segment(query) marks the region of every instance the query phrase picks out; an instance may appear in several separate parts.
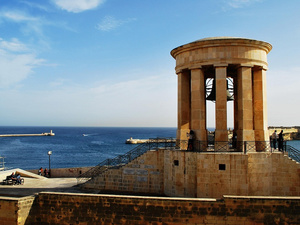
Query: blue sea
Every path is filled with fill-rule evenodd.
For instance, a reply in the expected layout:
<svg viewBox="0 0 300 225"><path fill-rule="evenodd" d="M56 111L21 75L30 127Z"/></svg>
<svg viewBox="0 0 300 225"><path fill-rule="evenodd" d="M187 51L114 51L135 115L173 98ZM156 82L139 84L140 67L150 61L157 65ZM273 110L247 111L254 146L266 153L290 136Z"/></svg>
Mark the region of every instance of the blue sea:
<svg viewBox="0 0 300 225"><path fill-rule="evenodd" d="M6 169L18 168L25 169L36 169L42 167L47 168L49 164L49 160L48 151L53 151L50 157L51 163L51 168L62 168L77 167L94 166L106 159L115 157L131 150L138 145L125 144L125 141L131 137L135 139L144 139L161 137L168 138L176 138L176 128L148 128L102 127L11 127L0 126L0 134L38 134L50 132L52 129L56 136L26 137L0 137L0 156L4 157ZM288 141L288 145L295 147L296 149L300 149L300 141Z"/></svg>
<svg viewBox="0 0 300 225"><path fill-rule="evenodd" d="M50 132L51 129L56 136L26 137L0 137L0 156L4 157L6 169L16 168L27 169L36 169L40 167L47 168L49 164L49 160L48 151L53 151L50 157L51 163L51 168L60 168L77 167L94 166L108 158L112 158L125 153L133 149L137 145L125 144L125 141L131 137L135 139L144 139L160 137L169 137L176 138L176 128L146 128L104 127L10 127L0 126L0 134L38 134Z"/></svg>

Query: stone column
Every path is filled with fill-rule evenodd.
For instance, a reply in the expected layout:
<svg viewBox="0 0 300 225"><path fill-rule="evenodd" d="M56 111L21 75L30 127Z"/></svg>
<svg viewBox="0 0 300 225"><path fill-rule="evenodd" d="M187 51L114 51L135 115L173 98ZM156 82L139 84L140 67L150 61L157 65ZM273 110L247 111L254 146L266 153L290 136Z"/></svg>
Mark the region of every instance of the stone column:
<svg viewBox="0 0 300 225"><path fill-rule="evenodd" d="M241 65L238 70L238 91L237 89L238 95L238 128L237 135L238 141L254 141L253 118L253 111L252 88L252 70L251 66L245 65Z"/></svg>
<svg viewBox="0 0 300 225"><path fill-rule="evenodd" d="M237 88L238 90L238 77L236 77L233 79L234 95L234 130L237 131L238 127L238 95L239 97L238 93Z"/></svg>
<svg viewBox="0 0 300 225"><path fill-rule="evenodd" d="M187 140L187 133L189 133L190 129L190 117L191 113L190 111L191 107L190 88L190 71L188 70L184 70L177 73L178 77L178 123L177 136L177 140ZM181 149L188 149L184 146L180 145Z"/></svg>
<svg viewBox="0 0 300 225"><path fill-rule="evenodd" d="M234 105L233 103L234 111L234 125L232 137L232 139L235 134L235 138L233 143L232 141L232 148L236 150L242 150L242 147L239 145L242 143L237 142L237 138L238 122L238 96L239 98L238 91L238 78L236 75L233 79L234 97Z"/></svg>
<svg viewBox="0 0 300 225"><path fill-rule="evenodd" d="M267 106L266 85L266 70L262 68L257 68L259 69L254 69L253 74L253 87L254 115L254 124L255 140L258 141L269 141L269 135L267 119Z"/></svg>
<svg viewBox="0 0 300 225"><path fill-rule="evenodd" d="M227 79L226 81L227 75L227 64L224 64L220 65L215 65L215 70L216 98L215 109L216 115L215 113L216 120L215 141L216 142L220 142L219 144L228 146L227 145L228 140L227 121ZM216 150L222 150L217 148L219 148L219 147L215 145Z"/></svg>
<svg viewBox="0 0 300 225"><path fill-rule="evenodd" d="M206 123L206 112L205 85L205 81L204 74L201 68L194 68L196 69L191 69L191 129L195 132L196 140L201 142L197 145L195 147L201 150L206 149L207 134Z"/></svg>

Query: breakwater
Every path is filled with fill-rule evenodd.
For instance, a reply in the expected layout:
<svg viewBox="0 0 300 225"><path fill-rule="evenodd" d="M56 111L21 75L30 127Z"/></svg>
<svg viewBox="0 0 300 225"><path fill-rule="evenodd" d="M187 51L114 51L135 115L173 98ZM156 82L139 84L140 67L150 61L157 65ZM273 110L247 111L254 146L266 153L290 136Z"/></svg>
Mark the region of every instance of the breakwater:
<svg viewBox="0 0 300 225"><path fill-rule="evenodd" d="M0 137L25 137L40 136L53 136L56 134L52 132L52 131L51 129L50 133L33 134L1 134Z"/></svg>

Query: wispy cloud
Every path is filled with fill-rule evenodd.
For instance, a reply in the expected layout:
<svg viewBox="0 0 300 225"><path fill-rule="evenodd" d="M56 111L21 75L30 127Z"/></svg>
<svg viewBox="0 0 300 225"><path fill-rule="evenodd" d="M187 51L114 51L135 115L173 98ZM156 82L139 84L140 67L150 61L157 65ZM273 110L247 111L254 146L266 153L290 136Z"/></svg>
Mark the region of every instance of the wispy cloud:
<svg viewBox="0 0 300 225"><path fill-rule="evenodd" d="M128 23L132 21L137 20L133 18L125 20L119 20L115 18L112 16L107 16L105 17L100 21L101 22L97 24L96 29L103 31L110 31L115 29L121 26L126 23Z"/></svg>
<svg viewBox="0 0 300 225"><path fill-rule="evenodd" d="M7 87L20 82L28 77L33 71L35 67L42 64L45 60L37 58L35 54L29 50L29 48L18 40L17 39L13 39L9 41L0 38L0 66L1 70L0 77L0 88Z"/></svg>
<svg viewBox="0 0 300 225"><path fill-rule="evenodd" d="M52 0L56 6L57 5L60 8L69 12L78 13L84 11L93 9L97 7L105 2L105 0L66 0Z"/></svg>
<svg viewBox="0 0 300 225"><path fill-rule="evenodd" d="M11 39L11 41L7 41L2 39L1 37L0 40L0 48L3 52L3 50L15 52L21 52L26 51L28 50L27 46L22 43L17 39L15 38Z"/></svg>
<svg viewBox="0 0 300 225"><path fill-rule="evenodd" d="M22 32L24 32L26 34L31 34L33 33L38 35L41 36L43 35L43 24L45 23L42 19L38 17L34 17L25 13L26 12L15 10L4 10L0 11L0 19L16 23L22 25L21 28Z"/></svg>
<svg viewBox="0 0 300 225"><path fill-rule="evenodd" d="M16 22L31 22L38 21L39 19L25 14L24 12L18 11L6 10L5 12L4 10L0 12L0 17L2 18Z"/></svg>
<svg viewBox="0 0 300 225"><path fill-rule="evenodd" d="M227 5L232 8L240 8L245 7L251 4L262 1L263 0L226 0L225 3Z"/></svg>
<svg viewBox="0 0 300 225"><path fill-rule="evenodd" d="M59 78L53 81L49 84L51 87L57 87L62 86L67 82L65 81L69 81L68 80L61 78Z"/></svg>
<svg viewBox="0 0 300 225"><path fill-rule="evenodd" d="M32 8L34 8L47 12L51 11L50 8L45 5L42 5L37 3L26 1L19 1L22 3Z"/></svg>

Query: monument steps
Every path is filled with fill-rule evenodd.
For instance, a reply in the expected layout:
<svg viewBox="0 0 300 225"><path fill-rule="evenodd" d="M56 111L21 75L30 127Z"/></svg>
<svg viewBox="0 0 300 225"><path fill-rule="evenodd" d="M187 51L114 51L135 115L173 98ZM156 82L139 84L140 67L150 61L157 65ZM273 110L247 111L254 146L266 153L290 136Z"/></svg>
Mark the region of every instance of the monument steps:
<svg viewBox="0 0 300 225"><path fill-rule="evenodd" d="M289 163L291 161L297 165L300 165L300 163L297 161L291 158L287 155L284 155L284 157Z"/></svg>

